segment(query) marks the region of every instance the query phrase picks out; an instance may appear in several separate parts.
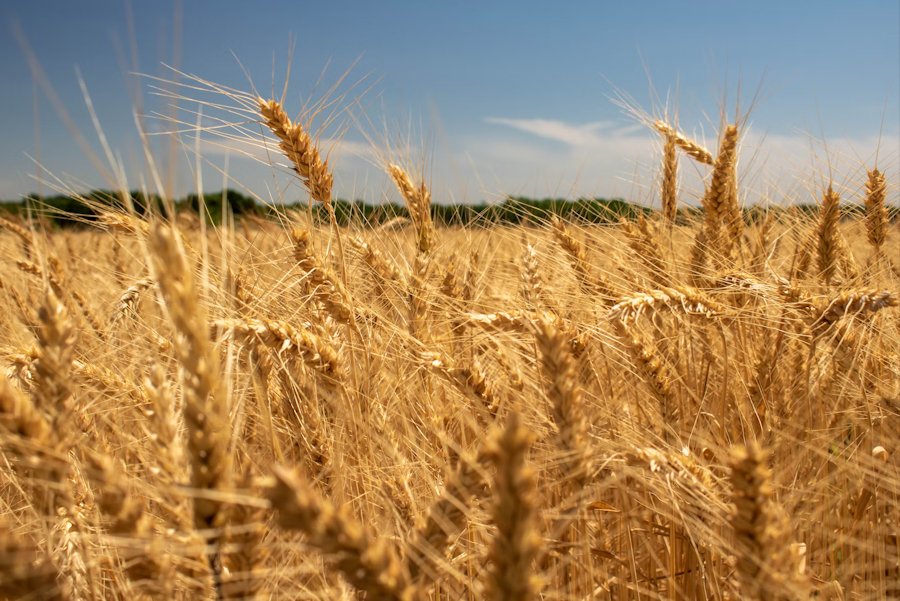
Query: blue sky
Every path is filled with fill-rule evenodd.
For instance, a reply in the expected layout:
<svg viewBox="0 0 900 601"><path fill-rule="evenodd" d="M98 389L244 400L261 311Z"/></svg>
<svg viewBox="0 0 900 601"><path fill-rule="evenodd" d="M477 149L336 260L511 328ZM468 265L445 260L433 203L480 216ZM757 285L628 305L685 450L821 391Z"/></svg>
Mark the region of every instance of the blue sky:
<svg viewBox="0 0 900 601"><path fill-rule="evenodd" d="M260 91L281 90L291 38L295 39L287 108L297 111L350 68L347 84L365 80L347 96L354 116L340 112L335 127L321 132L328 142L347 129L332 147L338 195L380 200L394 193L375 167L388 145L404 148L411 165L425 165L439 201L497 200L507 194L538 196L622 196L653 204L658 149L654 137L609 99L623 92L646 112L658 113L666 101L677 107L682 128L713 147L720 114L753 105L741 163L749 197L808 201L828 168L849 198L860 189L860 169L878 160L896 183L900 158L900 4L897 0L762 2L496 2L240 2L231 0L133 1L134 37L129 32L126 2L91 0L72 1L5 2L0 10L0 79L6 88L0 99L0 199L50 187L33 180L37 169L27 155L37 156L46 170L77 188L107 185L34 79L18 38L24 36L74 123L97 153L101 153L77 82L76 67L81 72L110 143L128 166L128 179L136 188L142 175L141 149L135 130L131 95L137 80L143 88L145 111L166 110L162 99L148 95L150 80L130 77L132 44L137 47L137 71L173 78L162 66L180 46L180 68L208 80L248 91L250 86L236 56ZM204 188L221 188L225 163L235 185L269 198L299 197L299 190L281 172L241 157L242 146L205 140ZM685 199L700 194L697 167L684 162ZM188 159L182 153L176 192L180 194L193 187ZM181 142L192 150L194 142L186 135Z"/></svg>

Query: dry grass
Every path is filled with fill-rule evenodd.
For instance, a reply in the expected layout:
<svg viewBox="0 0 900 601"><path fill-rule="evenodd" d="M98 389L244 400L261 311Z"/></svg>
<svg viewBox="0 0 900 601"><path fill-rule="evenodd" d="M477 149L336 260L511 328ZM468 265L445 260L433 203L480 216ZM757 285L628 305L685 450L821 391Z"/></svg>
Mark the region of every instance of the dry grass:
<svg viewBox="0 0 900 601"><path fill-rule="evenodd" d="M865 219L840 221L837 192L828 188L820 214L745 223L739 216L737 127L724 128L717 158L662 123L665 142L664 213L604 228L557 221L539 226L443 228L430 221L430 191L392 162L385 167L408 204L413 222L389 231L318 225L295 213L284 214L285 228L266 223L211 230L111 213L94 229L41 232L27 224L1 221L3 377L0 386L0 597L42 599L224 598L364 599L884 599L900 593L900 313L899 235L884 213L885 182L879 170L868 173ZM308 132L291 121L277 103L249 98L315 200L331 203L331 174ZM675 147L709 166L703 217L695 223L675 224Z"/></svg>

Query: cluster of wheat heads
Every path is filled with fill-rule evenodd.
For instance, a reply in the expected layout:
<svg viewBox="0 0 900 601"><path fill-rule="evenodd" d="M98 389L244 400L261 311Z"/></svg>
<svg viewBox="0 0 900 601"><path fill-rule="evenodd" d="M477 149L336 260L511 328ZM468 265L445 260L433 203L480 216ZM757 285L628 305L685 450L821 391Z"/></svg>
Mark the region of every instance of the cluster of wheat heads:
<svg viewBox="0 0 900 601"><path fill-rule="evenodd" d="M397 163L384 165L410 210L411 224L399 229L322 227L300 212L284 213L283 224L262 221L208 231L171 220L108 212L97 230L44 231L32 224L1 221L3 374L0 387L0 597L15 599L601 599L881 599L900 594L900 356L896 227L887 221L884 174L874 169L863 184L865 219L842 219L837 186L825 189L817 216L775 212L752 224L743 219L735 170L740 130L726 126L714 154L664 123L656 124L665 141L661 212L606 228L556 221L540 226L439 227L431 221L429 187ZM310 134L274 101L258 100L257 116L316 201L331 205L332 174ZM695 223L674 223L681 152L708 171L702 218Z"/></svg>

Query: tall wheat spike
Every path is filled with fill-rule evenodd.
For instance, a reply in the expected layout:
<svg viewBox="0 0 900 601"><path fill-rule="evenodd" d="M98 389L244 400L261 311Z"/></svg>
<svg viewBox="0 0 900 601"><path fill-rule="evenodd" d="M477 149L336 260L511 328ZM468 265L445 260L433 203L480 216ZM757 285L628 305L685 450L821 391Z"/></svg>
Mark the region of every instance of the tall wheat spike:
<svg viewBox="0 0 900 601"><path fill-rule="evenodd" d="M194 282L194 276L170 226L158 224L151 230L149 242L155 277L169 317L178 335L174 349L183 370L183 415L187 433L187 447L191 468L191 485L194 489L193 510L193 525L199 531L221 528L223 518L222 503L208 495L230 489L232 456L230 446L230 426L228 400L223 388L218 356L210 342L208 317ZM217 548L218 537L213 534L208 537L211 547L209 556L210 568L215 579L220 575L220 561Z"/></svg>
<svg viewBox="0 0 900 601"><path fill-rule="evenodd" d="M602 302L608 303L614 295L612 285L605 277L594 272L587 260L587 253L582 243L574 237L564 222L554 215L551 221L554 235L558 243L568 256L570 264L580 286L585 293L594 296L598 296Z"/></svg>
<svg viewBox="0 0 900 601"><path fill-rule="evenodd" d="M665 135L663 149L663 168L661 180L661 203L663 216L669 223L673 223L677 215L677 169L678 167L676 149L677 143L677 137L672 134Z"/></svg>
<svg viewBox="0 0 900 601"><path fill-rule="evenodd" d="M840 243L838 227L840 219L840 197L833 189L830 184L823 196L819 214L817 254L817 262L819 273L826 285L830 285L835 277L838 266L840 247Z"/></svg>
<svg viewBox="0 0 900 601"><path fill-rule="evenodd" d="M581 489L587 480L589 468L589 450L587 446L587 425L583 412L582 389L577 380L575 360L570 349L570 339L558 326L555 320L546 316L541 316L533 322L535 340L543 367L548 381L548 395L553 407L552 415L559 431L559 439L561 450L566 454L562 464L564 477L573 479L576 488Z"/></svg>
<svg viewBox="0 0 900 601"><path fill-rule="evenodd" d="M887 209L885 201L886 195L886 183L884 174L876 168L867 172L866 192L865 203L866 215L865 219L866 223L867 239L872 246L876 254L880 254L885 241L887 228L889 222Z"/></svg>
<svg viewBox="0 0 900 601"><path fill-rule="evenodd" d="M791 582L793 575L782 571L789 567L787 560L788 550L780 546L784 535L780 518L775 514L772 497L771 472L766 464L767 454L755 443L747 447L739 446L732 449L731 466L731 477L733 500L735 508L732 523L736 539L737 563L737 575L740 581L743 598L762 601L768 599L795 599L797 591L802 585Z"/></svg>
<svg viewBox="0 0 900 601"><path fill-rule="evenodd" d="M266 125L279 140L279 147L292 164L294 169L308 189L313 200L321 202L332 212L332 196L333 178L326 159L322 160L315 144L304 126L291 120L278 101L259 98L257 100L259 111L265 121Z"/></svg>
<svg viewBox="0 0 900 601"><path fill-rule="evenodd" d="M398 188L406 203L417 234L417 249L420 254L428 254L433 247L435 234L431 213L431 194L424 181L418 186L414 184L406 171L398 165L391 163L388 166L388 172Z"/></svg>
<svg viewBox="0 0 900 601"><path fill-rule="evenodd" d="M723 225L727 224L731 214L731 205L734 201L734 188L736 184L736 177L735 168L737 155L738 129L736 125L728 125L723 132L710 181L702 200L702 204L704 211L704 232L706 244L717 250L721 250L722 244L721 238Z"/></svg>
<svg viewBox="0 0 900 601"><path fill-rule="evenodd" d="M495 439L490 455L497 467L495 482L496 498L492 516L498 529L492 542L489 558L491 565L488 578L486 598L495 601L528 601L536 598L539 593L539 586L530 566L540 550L541 543L535 527L536 509L535 505L536 487L536 478L526 462L533 436L525 429L517 415L513 413L505 428Z"/></svg>

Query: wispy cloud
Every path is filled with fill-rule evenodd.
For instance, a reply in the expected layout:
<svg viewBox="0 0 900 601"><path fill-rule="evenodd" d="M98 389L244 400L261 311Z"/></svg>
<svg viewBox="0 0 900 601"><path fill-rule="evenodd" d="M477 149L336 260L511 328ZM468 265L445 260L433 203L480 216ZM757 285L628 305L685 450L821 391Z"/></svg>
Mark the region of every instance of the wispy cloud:
<svg viewBox="0 0 900 601"><path fill-rule="evenodd" d="M653 135L644 128L635 128L633 123L606 121L580 123L551 118L522 119L492 116L484 119L486 123L502 127L484 129L462 141L463 154L476 172L482 190L470 192L473 197L496 197L503 194L546 195L567 197L601 195L632 196L639 194L636 172L644 172L655 159ZM512 136L512 130L528 134L528 137Z"/></svg>
<svg viewBox="0 0 900 601"><path fill-rule="evenodd" d="M600 121L581 124L575 124L553 119L517 119L498 117L487 117L484 122L510 127L546 139L560 142L573 147L590 147L602 145L606 136L602 132L611 128L616 124L609 121Z"/></svg>
<svg viewBox="0 0 900 601"><path fill-rule="evenodd" d="M577 196L585 195L624 196L636 201L652 203L657 196L660 150L658 137L638 124L609 122L574 123L552 118L520 119L488 116L484 122L504 127L486 128L461 140L456 162L474 171L475 177L464 178L471 198L501 198L505 194ZM831 138L823 142L803 132L768 134L751 127L743 135L739 167L746 202L810 202L820 194L823 181L831 176L847 201L859 201L866 168L875 164L875 151L879 148L878 164L896 177L900 160L900 138L896 132L875 136ZM686 159L681 162L680 175L683 202L699 203L708 170ZM513 135L513 130L530 134L526 137ZM707 140L712 149L715 153L715 140ZM897 203L898 194L894 190L890 196ZM476 182L480 189L471 189ZM458 179L451 185L461 185Z"/></svg>

